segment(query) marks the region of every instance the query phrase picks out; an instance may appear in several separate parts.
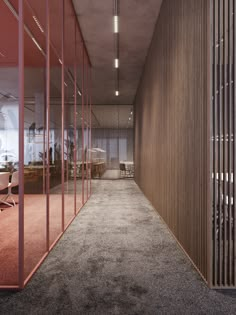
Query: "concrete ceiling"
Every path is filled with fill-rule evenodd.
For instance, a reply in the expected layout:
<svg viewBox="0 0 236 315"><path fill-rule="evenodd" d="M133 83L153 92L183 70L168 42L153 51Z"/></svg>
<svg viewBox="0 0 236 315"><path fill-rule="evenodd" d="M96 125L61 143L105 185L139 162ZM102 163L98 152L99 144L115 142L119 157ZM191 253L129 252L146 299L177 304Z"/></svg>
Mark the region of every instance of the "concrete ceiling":
<svg viewBox="0 0 236 315"><path fill-rule="evenodd" d="M119 0L119 6L120 10L119 17L119 36L120 64L120 96L115 97L116 77L114 66L115 51L113 27L113 0L73 0L74 5L91 62L93 67L92 72L93 83L92 88L92 96L93 104L98 105L127 104L133 104L134 99L150 43L161 6L162 0Z"/></svg>

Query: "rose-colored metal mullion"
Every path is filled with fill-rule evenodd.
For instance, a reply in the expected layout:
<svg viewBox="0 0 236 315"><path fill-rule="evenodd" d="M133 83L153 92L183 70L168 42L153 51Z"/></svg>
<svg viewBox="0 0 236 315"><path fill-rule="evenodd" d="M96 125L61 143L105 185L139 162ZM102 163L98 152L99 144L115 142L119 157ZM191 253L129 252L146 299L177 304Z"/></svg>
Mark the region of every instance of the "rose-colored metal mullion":
<svg viewBox="0 0 236 315"><path fill-rule="evenodd" d="M91 196L91 191L92 191L91 187L92 187L91 181L92 173L92 150L91 152L92 148L92 135L91 137L92 131L92 121L91 117L92 113L91 94L91 67L88 69L90 69L89 74L90 74L89 77L89 96L90 108L90 112L89 110L90 114L90 194Z"/></svg>
<svg viewBox="0 0 236 315"><path fill-rule="evenodd" d="M62 62L61 81L61 93L62 97L61 98L62 102L61 117L61 123L62 131L61 136L62 134L61 145L62 149L61 154L62 154L61 159L62 159L61 164L61 183L62 191L61 189L62 195L62 223L61 228L63 232L64 230L64 99L65 95L64 86L64 24L65 26L64 19L64 11L65 7L64 4L64 0L62 0L62 9L63 7L62 16L62 30L61 28L62 34L61 33L62 45L61 47L62 51L61 50L62 57Z"/></svg>
<svg viewBox="0 0 236 315"><path fill-rule="evenodd" d="M50 18L49 14L50 10L49 5L49 0L46 0L46 21L47 26L46 41L46 113L47 111L46 118L46 139L47 143L46 144L47 150L46 171L46 247L47 251L49 251L50 245L50 236L49 238L50 232L49 228L50 226L50 195L49 197L50 189L50 159L49 155L50 147L49 149L50 127Z"/></svg>
<svg viewBox="0 0 236 315"><path fill-rule="evenodd" d="M84 45L82 42L82 206L84 203Z"/></svg>
<svg viewBox="0 0 236 315"><path fill-rule="evenodd" d="M75 34L75 51L74 62L74 150L73 154L74 164L74 169L73 173L74 177L74 215L76 215L76 176L77 172L76 155L77 150L76 137L76 125L77 117L76 113L77 95L77 79L76 60L76 19L75 21L75 30L74 28Z"/></svg>
<svg viewBox="0 0 236 315"><path fill-rule="evenodd" d="M19 287L22 289L24 286L24 0L19 0L19 27L18 31L19 41L19 61L18 59L19 67L19 76L18 80L19 88L19 194L19 216L18 223L19 225L18 230L19 234L18 245L18 275Z"/></svg>
<svg viewBox="0 0 236 315"><path fill-rule="evenodd" d="M86 126L85 124L86 131L85 135L86 135L85 147L86 149L86 162L85 160L86 166L86 202L88 199L88 152L88 132L88 70L87 61L85 64L85 91L86 99L85 108Z"/></svg>

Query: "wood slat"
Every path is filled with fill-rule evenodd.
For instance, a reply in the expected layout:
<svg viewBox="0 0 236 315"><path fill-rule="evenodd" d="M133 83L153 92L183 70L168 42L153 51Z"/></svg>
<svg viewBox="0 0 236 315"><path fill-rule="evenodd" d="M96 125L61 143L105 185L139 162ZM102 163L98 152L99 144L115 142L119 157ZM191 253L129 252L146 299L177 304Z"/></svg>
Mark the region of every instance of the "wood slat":
<svg viewBox="0 0 236 315"><path fill-rule="evenodd" d="M207 138L207 128L209 121L206 114L208 105L208 84L206 72L207 66L207 48L209 44L207 33L208 17L207 12L209 1L201 0L164 0L162 5L142 78L135 101L135 115L136 119L135 128L135 180L167 224L174 235L203 277L207 280L207 220L208 216L207 201L208 165L206 159L209 142Z"/></svg>

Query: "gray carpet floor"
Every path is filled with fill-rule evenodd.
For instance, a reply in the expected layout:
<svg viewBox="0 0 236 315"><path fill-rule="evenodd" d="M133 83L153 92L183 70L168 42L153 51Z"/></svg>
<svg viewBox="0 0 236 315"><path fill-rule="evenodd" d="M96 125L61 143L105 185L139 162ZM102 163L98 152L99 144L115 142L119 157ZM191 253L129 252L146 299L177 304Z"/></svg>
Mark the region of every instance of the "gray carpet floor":
<svg viewBox="0 0 236 315"><path fill-rule="evenodd" d="M60 241L52 251L26 288L20 292L0 292L0 314L166 314L236 314L236 291L219 291L209 290L180 249L155 211L136 185L132 180L98 181L93 181L93 195L78 215Z"/></svg>

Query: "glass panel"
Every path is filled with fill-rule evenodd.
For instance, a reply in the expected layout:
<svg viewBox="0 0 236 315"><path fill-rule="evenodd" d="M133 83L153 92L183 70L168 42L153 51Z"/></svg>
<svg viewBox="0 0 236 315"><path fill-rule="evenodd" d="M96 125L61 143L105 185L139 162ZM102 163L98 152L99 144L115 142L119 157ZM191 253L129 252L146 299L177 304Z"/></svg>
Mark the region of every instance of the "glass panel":
<svg viewBox="0 0 236 315"><path fill-rule="evenodd" d="M73 8L70 1L66 1L65 4L64 14L65 22L65 41L64 45L65 49L64 51L65 61L65 80L64 84L65 88L65 106L64 129L64 148L65 156L64 154L65 170L65 180L64 184L65 194L65 224L66 226L73 217L75 213L75 206L74 183L74 178L73 174L74 166L74 149L75 145L74 132L74 109L75 111L74 102L74 74L75 52L75 21L73 13Z"/></svg>
<svg viewBox="0 0 236 315"><path fill-rule="evenodd" d="M82 92L82 51L83 47L81 43L80 33L79 32L77 27L76 30L76 68L77 88L76 113L76 209L77 213L78 211L82 206L82 199L83 201L82 194L82 153L83 151L82 138Z"/></svg>
<svg viewBox="0 0 236 315"><path fill-rule="evenodd" d="M18 88L18 21L3 1L0 1L0 25L1 29L0 36L0 40L1 44L0 49L0 201L0 278L0 286L9 285L17 285L18 281L18 207L17 203L18 199L18 182L14 181L12 185L11 191L8 192L7 187L10 180L18 169L19 154L18 150L19 126L19 111ZM14 1L14 8L18 11L17 1ZM11 193L10 197L7 193Z"/></svg>
<svg viewBox="0 0 236 315"><path fill-rule="evenodd" d="M45 100L46 92L46 59L45 55L46 47L46 43L44 31L46 27L45 15L46 11L46 1L37 2L33 0L24 0L24 12L25 36L24 40L25 84L24 131L24 226L24 275L26 279L46 252L46 192L45 188L46 160L47 155L45 142L46 130L46 104Z"/></svg>
<svg viewBox="0 0 236 315"><path fill-rule="evenodd" d="M62 65L62 30L63 20L62 1L54 0L50 0L49 3L50 29L50 110L50 117L49 121L50 139L49 147L50 155L50 188L49 207L50 211L49 222L49 230L50 246L58 237L62 231L62 159L62 119L61 115L62 109L62 91L61 87Z"/></svg>
<svg viewBox="0 0 236 315"><path fill-rule="evenodd" d="M89 117L88 104L89 100L88 95L88 66L85 60L84 71L84 95L85 93L84 102L84 201L86 202L88 198L88 179L89 175L88 168L88 148L89 150L88 144L89 146L88 140L89 134L88 130L89 126Z"/></svg>
<svg viewBox="0 0 236 315"><path fill-rule="evenodd" d="M92 120L93 127L92 140L92 148L91 152L92 158L92 177L95 178L109 179L130 178L134 176L133 147L133 107L126 105L118 105L110 106L94 105L92 112L93 113Z"/></svg>

